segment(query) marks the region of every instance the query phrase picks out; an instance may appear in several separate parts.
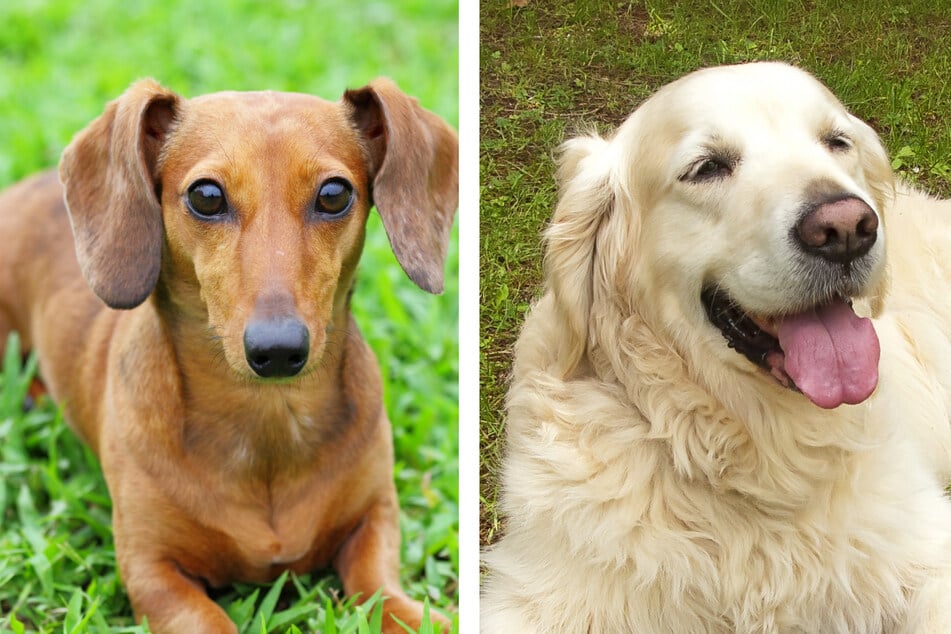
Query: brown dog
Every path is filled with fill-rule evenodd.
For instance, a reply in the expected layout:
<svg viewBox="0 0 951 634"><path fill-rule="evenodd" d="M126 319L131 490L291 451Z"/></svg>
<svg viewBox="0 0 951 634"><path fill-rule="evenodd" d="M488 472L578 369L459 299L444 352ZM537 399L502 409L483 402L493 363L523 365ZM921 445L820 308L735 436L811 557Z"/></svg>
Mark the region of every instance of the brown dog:
<svg viewBox="0 0 951 634"><path fill-rule="evenodd" d="M14 329L37 354L43 381L77 432L99 455L114 504L113 520L118 564L137 617L147 616L153 632L234 632L236 627L204 591L235 580L266 582L287 569L300 573L333 564L348 594L368 598L382 587L386 613L418 628L422 606L402 593L398 577L399 535L390 425L382 405L378 367L348 311L370 206L376 204L398 260L415 283L429 292L441 292L448 235L457 202L457 137L450 127L383 78L332 103L306 95L277 93L217 93L188 101L148 80L137 82L71 142L59 164L63 188L52 173L19 183L0 197L0 342ZM385 632L404 631L387 615Z"/></svg>

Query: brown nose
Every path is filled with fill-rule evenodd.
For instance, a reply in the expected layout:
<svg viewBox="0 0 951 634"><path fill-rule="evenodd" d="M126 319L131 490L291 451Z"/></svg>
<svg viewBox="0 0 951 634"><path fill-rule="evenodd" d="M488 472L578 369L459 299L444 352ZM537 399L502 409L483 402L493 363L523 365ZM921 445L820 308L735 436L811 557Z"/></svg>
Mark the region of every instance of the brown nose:
<svg viewBox="0 0 951 634"><path fill-rule="evenodd" d="M855 197L847 197L835 201L819 204L802 217L796 227L795 234L802 248L807 252L833 262L848 263L866 254L876 241L878 225L877 215L866 203Z"/></svg>

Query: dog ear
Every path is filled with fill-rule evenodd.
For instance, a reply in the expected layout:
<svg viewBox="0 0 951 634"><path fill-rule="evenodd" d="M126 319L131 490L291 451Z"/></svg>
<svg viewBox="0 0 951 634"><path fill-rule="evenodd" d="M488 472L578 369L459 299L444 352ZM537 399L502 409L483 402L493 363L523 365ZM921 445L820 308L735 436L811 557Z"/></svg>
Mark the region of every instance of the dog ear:
<svg viewBox="0 0 951 634"><path fill-rule="evenodd" d="M563 347L557 354L562 370L566 376L573 372L586 353L595 292L596 259L599 230L614 204L614 196L610 181L610 168L604 159L608 145L607 141L597 136L588 136L570 140L562 145L558 171L560 194L552 220L545 233L546 246L545 267L546 279L566 328L565 336L556 344Z"/></svg>
<svg viewBox="0 0 951 634"><path fill-rule="evenodd" d="M860 154L860 160L866 185L870 190L878 210L883 227L887 227L888 219L887 209L893 204L895 196L895 180L890 161L878 135L870 126L860 119L849 114L859 139L855 145ZM882 312L890 281L889 267L885 267L879 281L869 293L869 299L872 317L878 316Z"/></svg>
<svg viewBox="0 0 951 634"><path fill-rule="evenodd" d="M871 189L879 209L883 210L891 203L895 193L895 185L894 174L886 152L877 133L867 124L853 115L849 115L860 138L856 146L860 154L861 163L866 183Z"/></svg>
<svg viewBox="0 0 951 634"><path fill-rule="evenodd" d="M421 288L432 293L443 291L443 271L450 230L458 199L458 139L456 134L442 119L419 106L417 100L402 93L392 81L380 77L364 88L346 91L343 99L351 107L350 118L365 139L369 150L369 170L372 181L372 198L380 214L392 248L405 273Z"/></svg>
<svg viewBox="0 0 951 634"><path fill-rule="evenodd" d="M137 81L119 98L108 104L103 114L75 136L62 155L59 170L75 238L77 257L83 274L90 287L111 308L132 308L143 302L155 286L160 271L163 226L159 196L157 166L161 150L173 123L180 98L151 80Z"/></svg>

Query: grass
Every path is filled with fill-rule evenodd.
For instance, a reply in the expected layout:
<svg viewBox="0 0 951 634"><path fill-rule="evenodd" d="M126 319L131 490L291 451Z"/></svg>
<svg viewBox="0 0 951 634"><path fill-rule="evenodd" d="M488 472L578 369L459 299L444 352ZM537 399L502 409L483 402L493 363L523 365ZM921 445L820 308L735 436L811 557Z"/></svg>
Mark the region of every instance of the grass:
<svg viewBox="0 0 951 634"><path fill-rule="evenodd" d="M951 119L947 115L951 69L951 15L939 0L860 1L844 4L833 0L655 1L639 2L584 0L565 4L529 0L523 8L505 0L484 0L481 9L481 206L480 281L482 302L480 347L481 489L480 539L484 545L497 539L504 526L496 510L499 470L504 441L504 398L512 348L525 312L539 290L541 257L539 235L554 206L553 155L559 143L577 132L592 128L607 132L619 125L638 104L662 85L698 67L779 58L806 68L824 81L855 114L872 124L881 135L900 175L939 195L951 195Z"/></svg>
<svg viewBox="0 0 951 634"><path fill-rule="evenodd" d="M452 0L349 3L287 1L268 3L234 0L124 2L93 0L78 5L68 0L0 2L0 187L55 163L64 145L137 77L152 76L186 97L224 89L270 89L306 92L337 100L345 88L361 86L377 75L388 75L430 109L457 125L457 2ZM117 573L110 526L111 503L95 457L70 432L50 402L24 413L20 405L30 368L21 369L18 355L11 352L0 370L0 590L0 632L138 632ZM429 297L407 280L392 255L377 215L371 217L353 310L364 334L379 357L384 378L386 406L394 425L395 476L401 504L403 585L409 594L451 614L458 595L458 277L458 232L454 230L447 268L446 293ZM236 585L214 596L245 632L379 632L378 602L357 606L342 596L337 578L326 572L299 577L286 576L267 586Z"/></svg>

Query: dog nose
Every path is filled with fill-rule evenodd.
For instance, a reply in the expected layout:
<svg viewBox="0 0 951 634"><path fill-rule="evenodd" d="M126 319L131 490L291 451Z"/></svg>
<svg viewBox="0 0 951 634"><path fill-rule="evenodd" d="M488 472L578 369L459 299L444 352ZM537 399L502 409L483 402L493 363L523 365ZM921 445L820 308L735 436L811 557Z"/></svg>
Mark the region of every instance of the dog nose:
<svg viewBox="0 0 951 634"><path fill-rule="evenodd" d="M833 262L848 263L867 253L876 241L878 225L878 217L866 203L855 197L848 197L836 201L820 204L806 214L796 226L796 236L805 251Z"/></svg>
<svg viewBox="0 0 951 634"><path fill-rule="evenodd" d="M265 378L284 378L293 376L299 373L306 363L309 352L309 333L307 327L296 318L274 320L257 320L249 323L244 332L244 343L246 359L252 370L258 375Z"/></svg>

